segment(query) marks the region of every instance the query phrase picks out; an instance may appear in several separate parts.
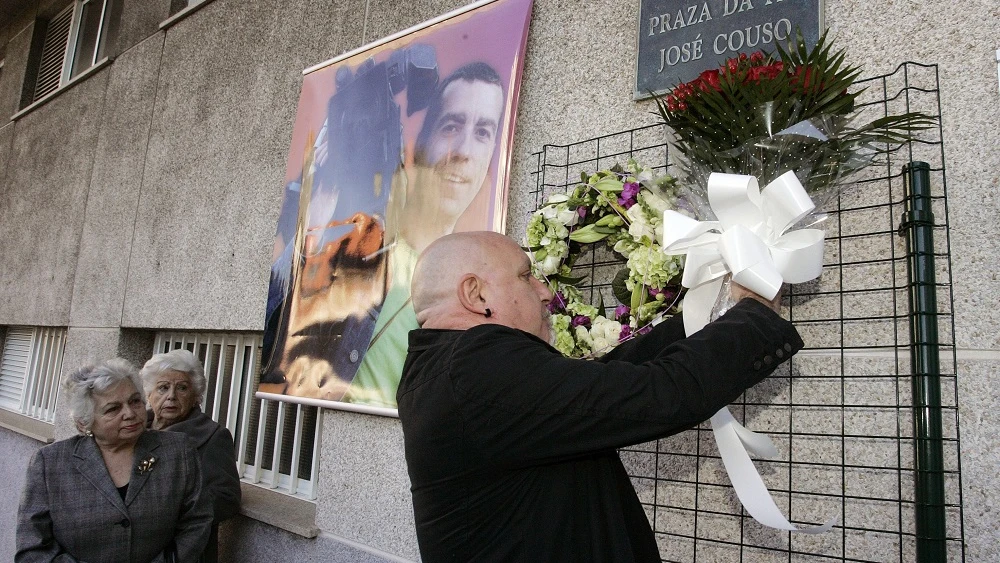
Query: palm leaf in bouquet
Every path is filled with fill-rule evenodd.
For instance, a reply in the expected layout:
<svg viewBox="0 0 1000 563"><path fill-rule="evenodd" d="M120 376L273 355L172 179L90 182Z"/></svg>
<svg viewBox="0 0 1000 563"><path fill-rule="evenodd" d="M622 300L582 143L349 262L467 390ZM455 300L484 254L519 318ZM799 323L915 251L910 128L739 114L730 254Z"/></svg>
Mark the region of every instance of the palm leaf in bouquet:
<svg viewBox="0 0 1000 563"><path fill-rule="evenodd" d="M834 50L825 33L811 50L807 48L801 34L787 50L778 45L775 53L760 51L728 60L721 68L705 71L695 80L677 85L668 95L656 99L658 116L674 133L679 169L700 214L712 215L704 201L708 177L713 172L754 175L763 186L791 169L817 204L821 206L846 178L936 123L933 117L917 112L885 116L867 122L856 101L864 90L851 91L861 72L859 67L846 64L844 50Z"/></svg>

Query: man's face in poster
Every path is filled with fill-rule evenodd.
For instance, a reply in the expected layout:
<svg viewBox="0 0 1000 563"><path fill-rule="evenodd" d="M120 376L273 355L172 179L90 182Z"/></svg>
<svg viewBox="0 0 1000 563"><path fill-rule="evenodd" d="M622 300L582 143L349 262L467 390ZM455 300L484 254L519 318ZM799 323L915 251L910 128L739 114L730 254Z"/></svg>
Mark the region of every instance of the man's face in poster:
<svg viewBox="0 0 1000 563"><path fill-rule="evenodd" d="M498 84L477 80L458 79L446 85L441 94L441 111L430 127L430 134L425 145L416 155L418 174L412 197L422 207L433 207L435 212L453 222L469 205L484 184L492 159L503 109L503 91Z"/></svg>

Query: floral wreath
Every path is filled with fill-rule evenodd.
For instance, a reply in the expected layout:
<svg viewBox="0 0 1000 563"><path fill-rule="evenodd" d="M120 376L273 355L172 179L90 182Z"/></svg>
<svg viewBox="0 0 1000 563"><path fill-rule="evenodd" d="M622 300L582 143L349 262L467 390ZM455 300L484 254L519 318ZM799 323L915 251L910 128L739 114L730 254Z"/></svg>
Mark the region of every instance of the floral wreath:
<svg viewBox="0 0 1000 563"><path fill-rule="evenodd" d="M683 289L680 284L684 258L664 254L658 241L662 239L664 210L677 208L679 202L677 180L669 175L654 177L652 170L640 166L631 158L624 168L620 165L589 175L581 173L581 183L570 191L551 195L542 206L533 213L527 225L525 247L531 259L534 275L548 285L554 296L548 307L554 332L554 347L568 357L593 358L604 354L625 340L648 331L663 318L680 312L679 302ZM625 262L610 285L618 304L608 316L600 293L597 307L588 303L581 289L586 276L574 275L574 266L581 254L602 242Z"/></svg>

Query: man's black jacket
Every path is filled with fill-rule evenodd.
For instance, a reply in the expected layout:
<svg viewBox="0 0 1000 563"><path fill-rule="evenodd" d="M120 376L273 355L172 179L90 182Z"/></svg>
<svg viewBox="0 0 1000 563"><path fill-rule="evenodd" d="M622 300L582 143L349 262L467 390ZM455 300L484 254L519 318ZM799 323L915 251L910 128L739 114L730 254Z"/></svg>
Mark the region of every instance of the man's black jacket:
<svg viewBox="0 0 1000 563"><path fill-rule="evenodd" d="M802 342L792 325L759 302L745 298L722 317L687 339L679 316L660 324L648 334L621 345L599 361L568 359L533 335L499 325L484 325L463 331L421 329L410 332L409 350L397 396L411 486L418 541L424 563L448 561L605 562L661 561L653 532L615 449L671 435L702 422L772 372L775 366L801 348Z"/></svg>

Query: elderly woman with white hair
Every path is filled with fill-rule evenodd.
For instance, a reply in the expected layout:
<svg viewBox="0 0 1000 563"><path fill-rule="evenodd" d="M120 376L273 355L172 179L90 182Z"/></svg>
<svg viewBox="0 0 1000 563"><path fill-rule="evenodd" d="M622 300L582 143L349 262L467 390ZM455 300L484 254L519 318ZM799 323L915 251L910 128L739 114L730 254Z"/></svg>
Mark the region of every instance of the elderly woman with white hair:
<svg viewBox="0 0 1000 563"><path fill-rule="evenodd" d="M201 494L202 488L199 455L184 437L171 433L148 431L145 424L145 404L139 372L125 360L115 359L74 371L64 380L64 393L79 435L40 448L29 462L27 480L18 511L15 563L62 561L113 562L141 563L197 560L209 538L212 519L211 506Z"/></svg>
<svg viewBox="0 0 1000 563"><path fill-rule="evenodd" d="M152 429L183 433L190 439L200 455L203 480L203 494L210 498L214 509L214 519L209 540L201 561L211 563L218 561L218 523L239 513L241 497L240 480L236 465L234 440L228 429L215 422L199 409L207 386L202 365L189 350L177 349L166 353L156 354L145 364L140 372L149 401L150 410L146 418Z"/></svg>

